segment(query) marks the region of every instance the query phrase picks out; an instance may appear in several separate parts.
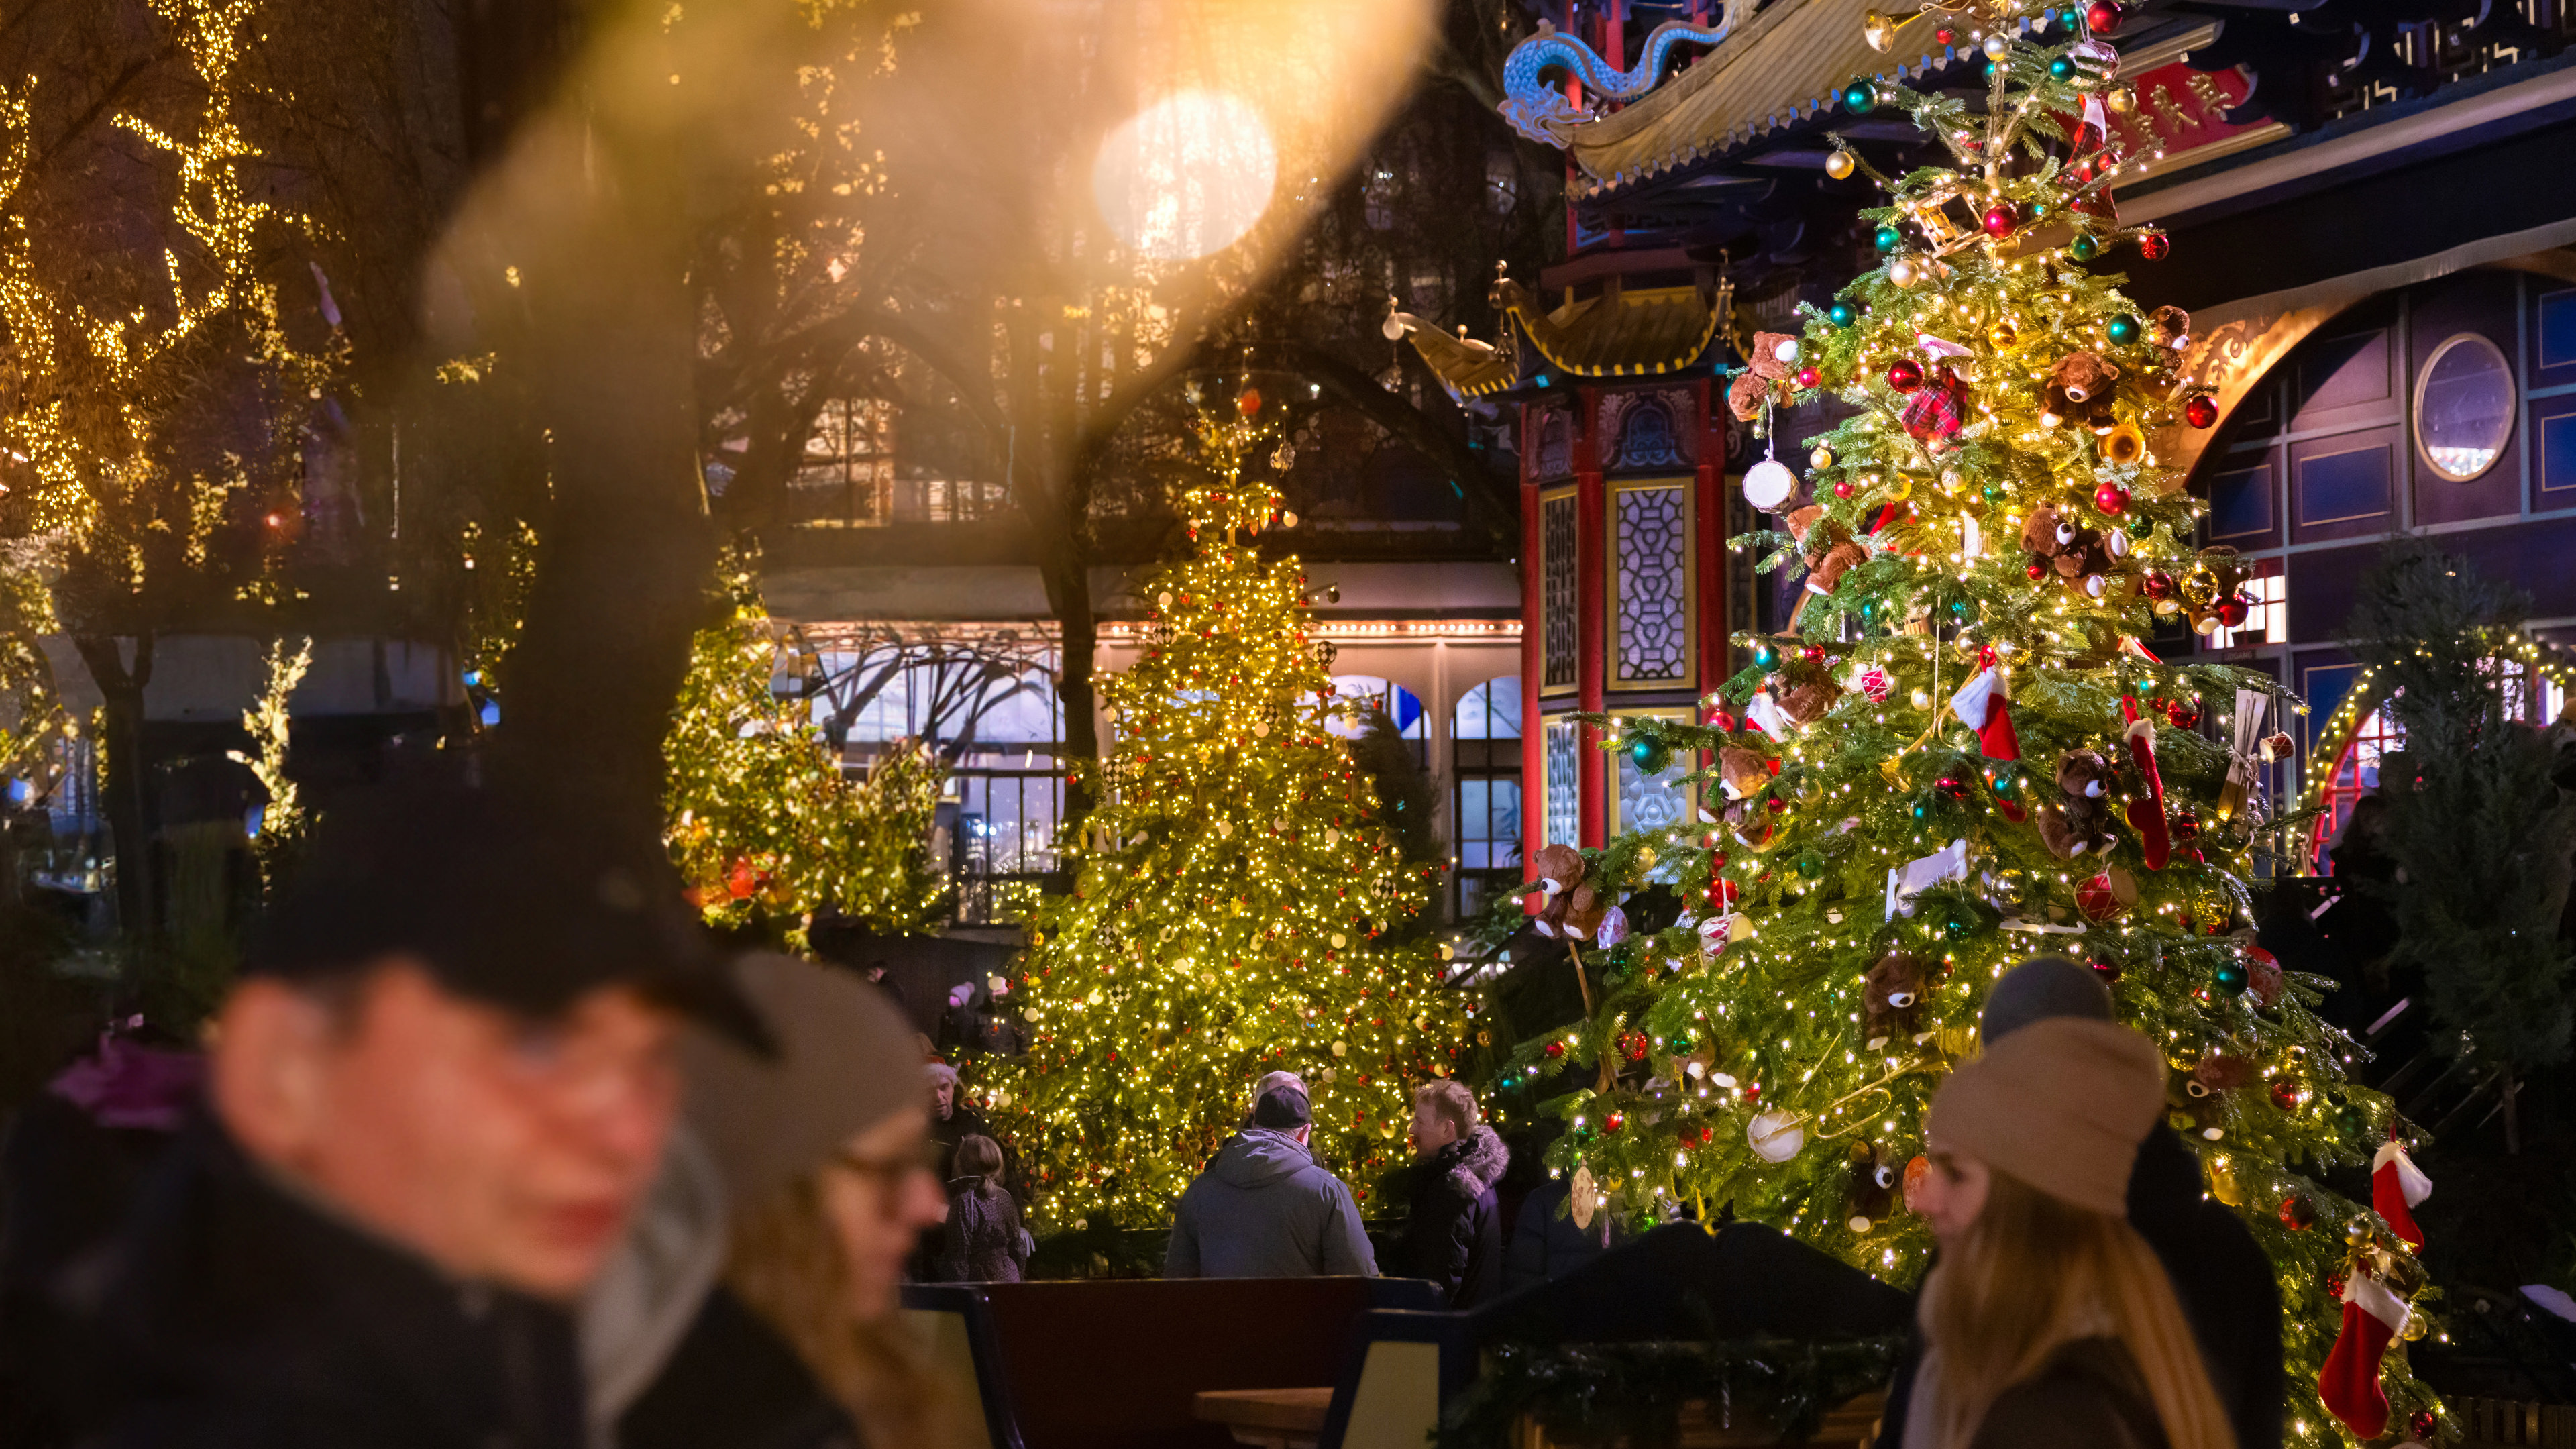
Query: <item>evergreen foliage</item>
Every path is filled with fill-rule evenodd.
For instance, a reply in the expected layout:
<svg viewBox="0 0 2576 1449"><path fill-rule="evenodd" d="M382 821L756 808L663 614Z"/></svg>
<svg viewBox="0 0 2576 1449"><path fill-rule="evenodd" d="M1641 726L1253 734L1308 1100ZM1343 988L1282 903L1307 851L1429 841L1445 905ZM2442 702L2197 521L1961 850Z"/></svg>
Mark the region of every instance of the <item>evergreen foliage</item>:
<svg viewBox="0 0 2576 1449"><path fill-rule="evenodd" d="M2405 754L2383 758L2380 790L2389 807L2383 845L2405 874L2392 896L2400 933L2394 958L2420 967L2447 1048L2525 1070L2566 1060L2570 1036L2569 947L2558 935L2576 843L2576 808L2551 781L2554 751L2543 735L2516 720L2506 684L2522 671L2497 665L2498 648L2519 629L2530 600L2518 587L2483 577L2469 561L2412 538L2395 542L2364 582L2346 630L2354 651L2389 689L2388 707L2406 738Z"/></svg>
<svg viewBox="0 0 2576 1449"><path fill-rule="evenodd" d="M1299 1072L1311 1093L1316 1157L1357 1185L1403 1155L1411 1088L1453 1070L1467 1026L1459 1002L1439 985L1441 949L1403 939L1435 868L1411 862L1383 824L1377 791L1327 724L1349 710L1334 699L1312 630L1300 563L1258 555L1247 540L1278 520L1282 500L1269 484L1244 475L1242 463L1267 430L1251 420L1257 398L1239 419L1200 418L1208 478L1181 495L1197 555L1145 583L1152 629L1136 665L1106 682L1116 747L1092 779L1103 802L1063 846L1072 892L1045 897L1027 922L1029 946L1017 987L1032 1038L1026 1057L997 1064L989 1096L997 1124L1020 1146L1042 1230L1158 1226L1211 1153L1246 1119L1257 1078L1272 1069Z"/></svg>
<svg viewBox="0 0 2576 1449"><path fill-rule="evenodd" d="M1835 158L1878 182L1887 204L1865 211L1886 257L1788 336L1761 333L1729 399L1744 418L1830 393L1851 414L1807 447L1809 507L1783 505L1789 529L1736 539L1770 569L1802 557L1808 591L1786 634L1738 636L1754 664L1709 697L1706 725L1596 715L1592 725L1649 772L1678 757L1702 763L1699 817L1588 853L1589 883L1614 898L1671 880L1685 895L1682 919L1577 947L1597 979L1589 1020L1518 1049L1511 1070L1559 1071L1585 1084L1549 1104L1572 1128L1549 1159L1611 1210L1651 1219L1684 1204L1773 1224L1894 1282L1914 1283L1932 1247L1927 1225L1902 1208L1902 1182L1924 1165L1923 1115L1950 1065L1973 1053L1986 990L2012 964L2047 951L2088 963L2112 989L2119 1015L2166 1047L2171 1123L2200 1154L2210 1194L2237 1209L2280 1272L2293 1444L2339 1442L2314 1383L2340 1323L2340 1276L2361 1260L2405 1291L2423 1283L2407 1249L2370 1210L2325 1186L2327 1170L2361 1166L2392 1126L2389 1102L2343 1078L2355 1047L2313 1011L2328 980L2289 976L2251 946L2257 849L2272 846L2259 791L2225 798L2236 709L2264 708L2266 735L2297 707L2268 677L2232 667L2160 662L2140 644L2161 614L2209 631L2245 618L2232 551L2191 547L2202 508L2150 439L2215 417L2178 364L2190 322L2173 308L2143 315L2093 263L2123 245L2161 256L2162 235L2116 221L2104 191L2129 168L2079 116L2115 89L2116 54L2063 10L2008 4L1983 106L1861 79L1843 92L1849 111L1902 110L1947 147L1953 164L1883 178L1846 150ZM2400 1416L2432 1403L2398 1352L2385 1375ZM1989 669L2000 712L1967 687Z"/></svg>
<svg viewBox="0 0 2576 1449"><path fill-rule="evenodd" d="M827 908L882 934L921 929L934 920L943 886L928 849L944 771L935 756L917 741L896 742L862 778L846 776L803 699L775 697L770 689L778 637L745 564L736 561L725 568L726 617L697 635L666 743L669 844L694 898L711 924L786 933Z"/></svg>
<svg viewBox="0 0 2576 1449"><path fill-rule="evenodd" d="M1366 714L1360 734L1349 744L1353 761L1369 781L1379 806L1372 819L1388 832L1402 859L1410 865L1438 867L1443 847L1435 828L1437 789L1413 742L1405 739L1383 707L1372 707Z"/></svg>

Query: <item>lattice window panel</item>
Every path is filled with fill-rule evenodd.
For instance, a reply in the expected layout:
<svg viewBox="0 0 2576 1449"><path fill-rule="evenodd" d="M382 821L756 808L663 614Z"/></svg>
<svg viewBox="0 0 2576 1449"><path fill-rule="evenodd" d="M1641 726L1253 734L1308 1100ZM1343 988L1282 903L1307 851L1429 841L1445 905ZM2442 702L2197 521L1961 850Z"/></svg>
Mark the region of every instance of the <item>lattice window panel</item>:
<svg viewBox="0 0 2576 1449"><path fill-rule="evenodd" d="M1673 682L1685 678L1688 671L1687 501L1684 487L1678 485L1619 489L1613 497L1616 570L1614 681L1629 684Z"/></svg>
<svg viewBox="0 0 2576 1449"><path fill-rule="evenodd" d="M1544 657L1543 688L1572 688L1578 681L1577 517L1575 496L1571 493L1543 500L1541 507L1543 643Z"/></svg>
<svg viewBox="0 0 2576 1449"><path fill-rule="evenodd" d="M1544 725L1543 742L1545 840L1541 844L1579 844L1580 814L1579 732L1575 723L1550 721Z"/></svg>

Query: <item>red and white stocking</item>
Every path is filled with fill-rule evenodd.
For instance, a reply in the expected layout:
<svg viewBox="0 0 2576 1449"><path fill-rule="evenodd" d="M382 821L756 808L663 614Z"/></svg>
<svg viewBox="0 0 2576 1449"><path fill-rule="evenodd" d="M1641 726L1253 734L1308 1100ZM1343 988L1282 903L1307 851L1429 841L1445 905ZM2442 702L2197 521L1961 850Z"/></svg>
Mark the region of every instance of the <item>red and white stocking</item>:
<svg viewBox="0 0 2576 1449"><path fill-rule="evenodd" d="M2122 695L2121 708L2127 724L2126 735L2131 755L2145 783L2147 799L2131 799L2127 812L2129 823L2140 835L2145 864L2152 870L2162 870L2170 858L2170 838L2164 802L2164 793L2154 754L2154 730L2152 721L2143 715L2134 696Z"/></svg>
<svg viewBox="0 0 2576 1449"><path fill-rule="evenodd" d="M2009 698L2002 692L2000 677L1993 665L1992 654L1988 650L1983 667L1950 701L1953 714L1979 734L1981 755L2000 762L2017 762L2022 756L2011 713ZM2020 824L2027 816L2020 804L1999 795L1995 798L1998 811L2008 820Z"/></svg>
<svg viewBox="0 0 2576 1449"><path fill-rule="evenodd" d="M2411 1208L2428 1198L2432 1187L2431 1180L2415 1166L2392 1130L2391 1140L2383 1144L2374 1157L2372 1176L2372 1205L2394 1233L2420 1252L2424 1246L2424 1236L2411 1215Z"/></svg>
<svg viewBox="0 0 2576 1449"><path fill-rule="evenodd" d="M2318 1378L2319 1395L2327 1408L2360 1438L2373 1439L2385 1432L2391 1407L2380 1385L2381 1362L2388 1347L2407 1319L2409 1307L2368 1271L2356 1268L2346 1279L2341 1330Z"/></svg>

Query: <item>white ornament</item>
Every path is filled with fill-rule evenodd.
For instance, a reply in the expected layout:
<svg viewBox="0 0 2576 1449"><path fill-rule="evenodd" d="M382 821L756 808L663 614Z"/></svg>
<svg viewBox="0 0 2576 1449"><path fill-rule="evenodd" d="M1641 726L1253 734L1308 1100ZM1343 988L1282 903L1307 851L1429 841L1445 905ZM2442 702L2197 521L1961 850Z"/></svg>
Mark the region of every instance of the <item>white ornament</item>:
<svg viewBox="0 0 2576 1449"><path fill-rule="evenodd" d="M1796 493L1797 477L1788 467L1775 459L1765 458L1748 469L1741 482L1746 500L1762 511L1774 511Z"/></svg>
<svg viewBox="0 0 2576 1449"><path fill-rule="evenodd" d="M1629 923L1622 909L1614 905L1605 912L1596 930L1594 938L1597 945L1605 949L1617 945L1629 935L1630 929Z"/></svg>
<svg viewBox="0 0 2576 1449"><path fill-rule="evenodd" d="M1803 1148L1805 1137L1804 1129L1786 1112L1773 1108L1755 1115L1748 1125L1748 1142L1754 1152L1768 1163L1783 1163L1796 1156Z"/></svg>
<svg viewBox="0 0 2576 1449"><path fill-rule="evenodd" d="M1887 274L1890 282L1900 288L1911 287L1919 278L1918 268L1910 259L1899 258L1889 264Z"/></svg>
<svg viewBox="0 0 2576 1449"><path fill-rule="evenodd" d="M1795 364L1800 358L1800 342L1794 338L1788 338L1775 345L1773 353L1776 360L1785 364Z"/></svg>
<svg viewBox="0 0 2576 1449"><path fill-rule="evenodd" d="M2009 38L1999 31L1986 36L1982 42L1982 49L1988 58L2001 61L2009 52Z"/></svg>

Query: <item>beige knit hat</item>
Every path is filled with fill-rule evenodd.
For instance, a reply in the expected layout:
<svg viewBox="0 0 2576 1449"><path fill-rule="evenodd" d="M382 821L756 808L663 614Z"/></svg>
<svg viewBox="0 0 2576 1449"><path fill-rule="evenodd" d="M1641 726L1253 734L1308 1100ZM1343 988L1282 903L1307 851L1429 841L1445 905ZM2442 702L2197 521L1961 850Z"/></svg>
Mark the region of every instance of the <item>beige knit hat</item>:
<svg viewBox="0 0 2576 1449"><path fill-rule="evenodd" d="M688 1087L686 1113L719 1163L732 1201L745 1205L826 1164L852 1135L909 1106L927 1110L929 1095L908 1026L879 990L843 970L781 955L755 954L738 959L731 969L779 1043L778 1059L764 1062L700 1029L682 1037L681 1060Z"/></svg>
<svg viewBox="0 0 2576 1449"><path fill-rule="evenodd" d="M1926 1125L1941 1149L1963 1152L2056 1198L2112 1216L2124 1217L2127 1187L2137 1150L2163 1110L2166 1071L2162 1055L2149 1038L2135 1029L2099 1020L2060 1016L2024 1025L1954 1072L1937 1092Z"/></svg>

